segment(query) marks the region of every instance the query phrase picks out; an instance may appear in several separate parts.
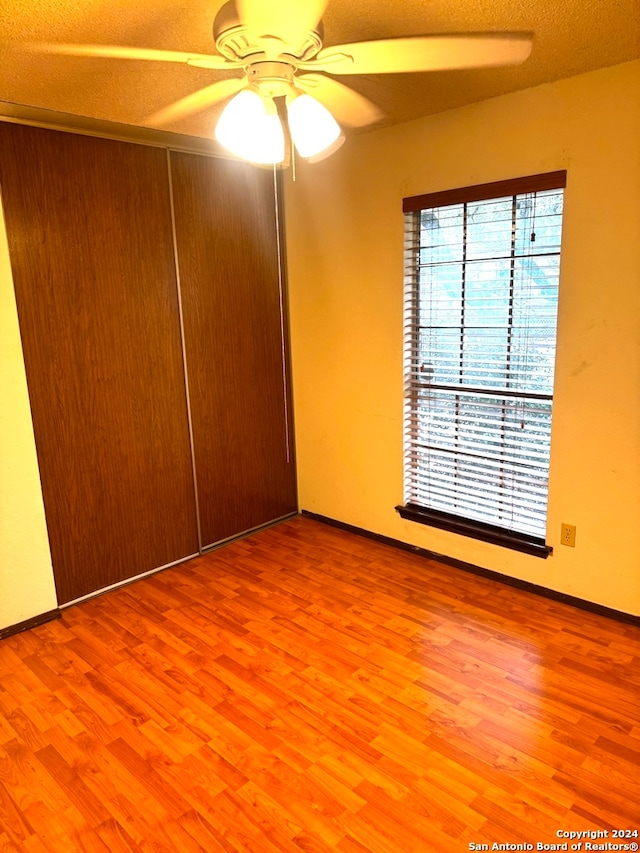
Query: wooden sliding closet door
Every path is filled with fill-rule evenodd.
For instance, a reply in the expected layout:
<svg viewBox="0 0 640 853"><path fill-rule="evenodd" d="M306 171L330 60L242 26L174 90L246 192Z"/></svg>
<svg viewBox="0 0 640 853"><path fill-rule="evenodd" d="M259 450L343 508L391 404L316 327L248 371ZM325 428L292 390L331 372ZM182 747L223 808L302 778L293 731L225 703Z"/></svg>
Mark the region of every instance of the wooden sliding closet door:
<svg viewBox="0 0 640 853"><path fill-rule="evenodd" d="M170 152L177 245L202 542L203 547L296 511L296 484L285 359L284 298L280 290L273 173L244 164L196 155Z"/></svg>
<svg viewBox="0 0 640 853"><path fill-rule="evenodd" d="M195 505L182 358L166 150L4 123L0 123L0 178L53 563L59 602L64 603L122 580L191 555L198 550Z"/></svg>

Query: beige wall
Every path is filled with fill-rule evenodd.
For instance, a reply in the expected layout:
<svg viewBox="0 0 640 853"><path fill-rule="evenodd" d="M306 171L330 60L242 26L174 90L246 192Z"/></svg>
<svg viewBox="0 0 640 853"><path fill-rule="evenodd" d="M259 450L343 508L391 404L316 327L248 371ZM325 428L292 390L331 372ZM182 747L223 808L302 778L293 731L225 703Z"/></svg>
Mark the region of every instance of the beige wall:
<svg viewBox="0 0 640 853"><path fill-rule="evenodd" d="M0 206L0 628L12 626L53 609L57 606L29 405L3 215Z"/></svg>
<svg viewBox="0 0 640 853"><path fill-rule="evenodd" d="M299 166L297 181L286 180L286 217L300 507L446 555L633 614L640 613L640 62L634 62L349 139L338 153L320 164ZM400 519L393 506L402 502L402 200L405 196L567 168L548 530L554 555L546 561ZM558 544L561 521L578 525L575 550Z"/></svg>

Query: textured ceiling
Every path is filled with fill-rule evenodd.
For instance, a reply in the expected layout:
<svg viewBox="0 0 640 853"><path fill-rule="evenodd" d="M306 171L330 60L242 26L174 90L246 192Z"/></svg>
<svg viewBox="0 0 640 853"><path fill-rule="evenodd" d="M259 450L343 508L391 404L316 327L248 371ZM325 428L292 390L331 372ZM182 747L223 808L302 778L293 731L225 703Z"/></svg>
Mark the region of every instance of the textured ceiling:
<svg viewBox="0 0 640 853"><path fill-rule="evenodd" d="M631 60L640 56L640 0L428 0L330 0L324 16L325 46L352 41L431 33L518 30L535 32L533 55L520 67L466 71L376 75L341 79L380 106L385 116L377 126L397 123L565 77ZM214 72L173 63L39 55L23 50L30 41L107 44L210 53L214 51L210 25L223 0L26 0L4 0L0 20L0 101L145 127L145 118L171 103L215 81L231 76L230 72ZM220 106L176 122L165 129L188 135L209 137Z"/></svg>

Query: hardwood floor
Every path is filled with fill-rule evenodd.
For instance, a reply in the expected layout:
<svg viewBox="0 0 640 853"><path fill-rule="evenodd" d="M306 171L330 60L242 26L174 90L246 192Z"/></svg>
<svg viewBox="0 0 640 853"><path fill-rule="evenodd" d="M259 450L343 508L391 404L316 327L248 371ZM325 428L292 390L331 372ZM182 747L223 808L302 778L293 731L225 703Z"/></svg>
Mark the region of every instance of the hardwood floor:
<svg viewBox="0 0 640 853"><path fill-rule="evenodd" d="M612 829L640 829L640 629L521 592L301 517L65 611L62 619L0 642L0 851L114 851L287 851L359 853L451 853L508 844L563 844L557 831L600 833L597 843L638 842L611 837Z"/></svg>

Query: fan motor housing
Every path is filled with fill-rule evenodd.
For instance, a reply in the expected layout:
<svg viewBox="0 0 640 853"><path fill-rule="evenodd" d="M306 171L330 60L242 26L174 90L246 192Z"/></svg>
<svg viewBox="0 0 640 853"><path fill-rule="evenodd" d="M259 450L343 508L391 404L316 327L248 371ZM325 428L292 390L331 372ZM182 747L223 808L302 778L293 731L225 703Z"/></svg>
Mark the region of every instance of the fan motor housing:
<svg viewBox="0 0 640 853"><path fill-rule="evenodd" d="M213 25L213 35L216 47L220 54L234 61L249 59L257 54L268 54L271 60L283 54L299 60L305 60L314 57L322 47L324 32L321 20L315 29L307 32L298 44L286 44L275 34L265 34L256 40L252 39L248 29L241 21L234 0L229 0L220 9L216 15Z"/></svg>

